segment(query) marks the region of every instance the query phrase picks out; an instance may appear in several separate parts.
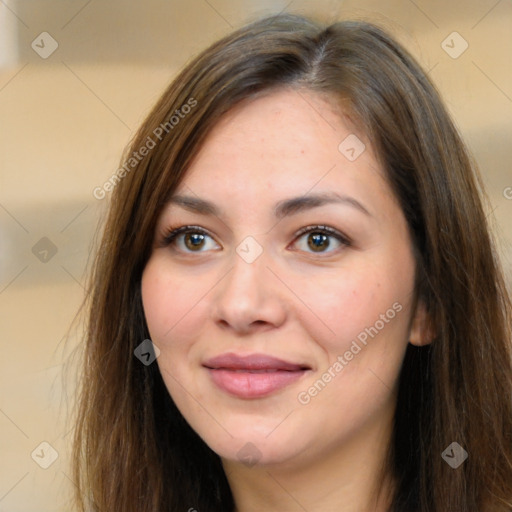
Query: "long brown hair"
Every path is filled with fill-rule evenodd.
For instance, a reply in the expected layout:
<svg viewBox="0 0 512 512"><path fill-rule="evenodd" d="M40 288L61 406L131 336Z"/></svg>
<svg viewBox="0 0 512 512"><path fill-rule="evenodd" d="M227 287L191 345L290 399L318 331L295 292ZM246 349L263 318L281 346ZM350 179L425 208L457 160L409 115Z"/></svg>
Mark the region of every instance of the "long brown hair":
<svg viewBox="0 0 512 512"><path fill-rule="evenodd" d="M409 344L401 373L393 439L389 449L388 469L397 481L391 512L503 512L512 510L512 402L511 305L482 206L479 178L465 148L432 83L408 52L378 27L365 22L342 21L326 27L300 16L280 15L257 21L222 39L195 58L170 85L142 125L126 153L126 162L115 177L109 212L90 282L89 316L74 446L74 472L79 510L138 512L171 511L229 512L234 509L233 499L218 456L199 438L177 410L163 382L156 364L145 366L134 355L134 349L149 336L141 301L141 274L150 255L156 220L166 199L175 190L206 136L226 112L243 100L279 87L305 88L343 102L343 109L350 112L374 145L391 186L403 210L412 235L417 264L417 296L425 303L435 334L430 346L416 347ZM455 470L442 459L443 451L454 441L467 451L468 459ZM142 158L132 156L144 146L151 147Z"/></svg>

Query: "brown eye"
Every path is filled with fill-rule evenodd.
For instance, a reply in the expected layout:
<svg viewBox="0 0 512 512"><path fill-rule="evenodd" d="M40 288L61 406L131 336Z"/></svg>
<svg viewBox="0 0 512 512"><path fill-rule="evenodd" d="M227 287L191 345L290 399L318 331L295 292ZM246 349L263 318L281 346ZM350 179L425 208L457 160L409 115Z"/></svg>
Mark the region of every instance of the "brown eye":
<svg viewBox="0 0 512 512"><path fill-rule="evenodd" d="M330 245L329 236L322 233L309 233L307 239L308 247L315 252L321 252L327 249Z"/></svg>
<svg viewBox="0 0 512 512"><path fill-rule="evenodd" d="M184 242L186 247L192 251L196 251L201 249L205 243L205 235L201 233L186 233L184 236Z"/></svg>
<svg viewBox="0 0 512 512"><path fill-rule="evenodd" d="M327 226L311 226L301 230L294 244L299 250L309 253L325 253L329 254L344 246L349 246L350 244L349 240L336 230Z"/></svg>
<svg viewBox="0 0 512 512"><path fill-rule="evenodd" d="M217 250L221 248L216 242L211 235L210 235L200 227L190 226L182 226L172 230L163 238L162 247L166 247L168 246L177 251L184 253L201 253L213 250Z"/></svg>

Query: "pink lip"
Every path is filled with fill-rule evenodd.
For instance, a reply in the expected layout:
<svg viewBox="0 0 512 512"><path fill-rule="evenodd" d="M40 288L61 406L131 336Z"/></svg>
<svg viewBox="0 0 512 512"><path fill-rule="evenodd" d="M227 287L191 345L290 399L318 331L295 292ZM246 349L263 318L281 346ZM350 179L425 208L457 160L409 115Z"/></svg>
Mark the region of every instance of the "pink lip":
<svg viewBox="0 0 512 512"><path fill-rule="evenodd" d="M281 389L302 377L310 368L306 365L293 363L262 354L255 354L247 356L241 356L231 353L227 353L208 360L203 364L209 371L213 381L218 387L232 395L242 398L259 398Z"/></svg>

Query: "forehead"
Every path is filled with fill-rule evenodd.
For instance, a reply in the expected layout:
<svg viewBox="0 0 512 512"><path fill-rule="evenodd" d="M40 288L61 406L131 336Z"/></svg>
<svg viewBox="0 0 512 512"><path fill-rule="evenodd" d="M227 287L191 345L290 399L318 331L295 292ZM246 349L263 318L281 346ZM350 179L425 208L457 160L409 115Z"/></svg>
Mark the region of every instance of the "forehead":
<svg viewBox="0 0 512 512"><path fill-rule="evenodd" d="M371 145L364 135L355 129L354 125L333 102L311 91L286 89L272 92L264 96L241 104L232 110L214 127L196 156L175 194L181 194L186 191L212 198L221 193L230 201L243 200L258 197L260 201L285 195L290 196L303 195L313 190L317 192L362 193L364 188L372 188L374 192L389 192Z"/></svg>

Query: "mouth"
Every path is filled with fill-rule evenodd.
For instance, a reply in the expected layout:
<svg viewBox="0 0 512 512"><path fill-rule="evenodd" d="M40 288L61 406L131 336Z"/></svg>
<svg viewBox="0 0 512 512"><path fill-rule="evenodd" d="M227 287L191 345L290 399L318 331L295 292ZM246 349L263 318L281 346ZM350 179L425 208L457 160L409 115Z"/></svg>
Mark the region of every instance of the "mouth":
<svg viewBox="0 0 512 512"><path fill-rule="evenodd" d="M208 360L203 365L208 371L214 383L223 391L239 398L260 398L271 394L301 379L307 372L311 371L311 367L305 364L290 362L262 354L256 354L245 356L241 356L231 353L227 353Z"/></svg>

